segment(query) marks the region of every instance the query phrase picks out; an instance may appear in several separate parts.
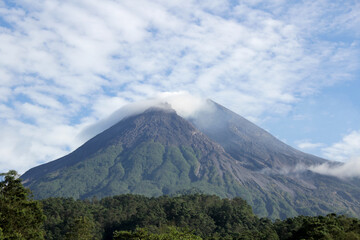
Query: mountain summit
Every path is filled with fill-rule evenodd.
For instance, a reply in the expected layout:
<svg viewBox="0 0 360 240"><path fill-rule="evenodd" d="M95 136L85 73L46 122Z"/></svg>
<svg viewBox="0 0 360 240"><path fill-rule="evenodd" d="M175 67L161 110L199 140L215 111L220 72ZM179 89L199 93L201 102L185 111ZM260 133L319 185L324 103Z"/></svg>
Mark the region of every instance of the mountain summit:
<svg viewBox="0 0 360 240"><path fill-rule="evenodd" d="M186 119L178 115L170 106L152 107L139 114L128 116L90 140L73 152L59 159L28 170L22 177L24 184L32 190L36 198L44 198L56 196L80 198L102 197L126 193L132 193L153 196L186 192L194 190L223 197L232 197L239 196L248 201L256 214L276 219L295 216L300 214L307 215L324 214L332 212L343 213L360 217L360 188L358 183L322 175L306 170L309 166L321 164L328 161L299 151L280 141L267 132L240 116L220 105L208 100L209 109L199 111L193 116Z"/></svg>

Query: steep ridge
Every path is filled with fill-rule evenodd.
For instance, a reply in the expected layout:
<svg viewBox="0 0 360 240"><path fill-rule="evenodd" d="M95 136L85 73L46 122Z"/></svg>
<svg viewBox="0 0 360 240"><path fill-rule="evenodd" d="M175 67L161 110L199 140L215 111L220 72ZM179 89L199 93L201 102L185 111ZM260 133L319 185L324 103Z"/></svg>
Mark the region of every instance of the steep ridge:
<svg viewBox="0 0 360 240"><path fill-rule="evenodd" d="M154 196L188 191L192 189L209 194L214 194L224 197L242 196L253 208L254 212L260 216L267 216L273 219L296 216L300 214L307 215L326 214L330 212L344 213L355 216L360 216L360 187L356 180L349 181L317 174L307 170L307 166L323 163L325 160L296 150L278 140L270 134L238 115L210 100L211 111L201 111L194 117L188 120L181 117L169 107L151 108L140 114L128 117L91 139L75 151L59 159L29 170L21 177L26 185L33 191L36 198L44 198L56 196L80 198L102 197L126 193L133 193Z"/></svg>

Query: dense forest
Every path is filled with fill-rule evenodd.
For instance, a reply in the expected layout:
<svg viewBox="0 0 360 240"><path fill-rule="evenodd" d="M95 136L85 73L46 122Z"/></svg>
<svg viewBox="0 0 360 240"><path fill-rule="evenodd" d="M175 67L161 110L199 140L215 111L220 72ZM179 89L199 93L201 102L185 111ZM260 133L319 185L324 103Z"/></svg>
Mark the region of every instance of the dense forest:
<svg viewBox="0 0 360 240"><path fill-rule="evenodd" d="M164 196L153 198L137 195L120 195L101 199L81 200L75 200L71 198L50 198L40 201L32 200L29 190L23 187L14 170L2 175L0 186L0 239L47 239L52 240L59 239L112 239L116 240L123 239L234 239L344 239L360 239L360 220L353 218L331 214L324 216L300 216L283 220L272 221L266 218L260 218L253 214L251 207L243 200L239 198L228 199L210 195L198 194L191 194L175 196Z"/></svg>

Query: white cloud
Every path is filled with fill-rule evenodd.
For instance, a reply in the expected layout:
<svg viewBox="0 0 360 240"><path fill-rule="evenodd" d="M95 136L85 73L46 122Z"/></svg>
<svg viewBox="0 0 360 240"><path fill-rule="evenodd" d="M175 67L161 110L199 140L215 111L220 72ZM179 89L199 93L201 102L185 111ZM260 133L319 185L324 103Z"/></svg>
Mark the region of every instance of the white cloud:
<svg viewBox="0 0 360 240"><path fill-rule="evenodd" d="M106 118L114 112L114 109L118 109L129 103L129 102L118 96L110 97L112 96L101 96L93 106L94 116L96 116L98 120Z"/></svg>
<svg viewBox="0 0 360 240"><path fill-rule="evenodd" d="M76 140L68 140L85 127L106 116L126 103L156 97L159 92L185 92L212 99L248 117L255 119L265 113L286 113L300 98L334 82L350 79L352 75L344 75L343 71L350 73L358 66L359 47L350 43L339 43L318 38L317 33L326 34L343 26L351 34L357 31L352 22L357 20L358 5L354 6L350 15L346 12L351 5L327 4L330 2L289 4L284 1L268 1L244 2L232 8L230 2L214 1L203 3L192 1L138 1L84 0L76 1L44 0L38 1L20 0L15 7L0 4L0 14L7 24L0 28L0 107L1 129L6 129L9 133L0 135L0 141L5 141L8 134L14 145L0 145L0 152L13 161L13 165L0 164L0 170L11 167L32 166L38 163L51 160L57 154L51 155L49 151L62 152L66 149L74 149ZM35 132L53 132L60 126L77 131L64 131L70 135L59 137L61 144L46 140L52 137L48 134L42 134L41 138ZM26 143L32 146L18 151L8 150ZM334 15L340 20L335 27L332 22ZM16 163L22 157L28 164ZM340 9L328 16L335 9ZM15 122L23 123L20 127Z"/></svg>
<svg viewBox="0 0 360 240"><path fill-rule="evenodd" d="M350 158L347 162L336 165L324 164L316 166L310 167L310 170L321 174L333 176L341 178L345 178L360 177L360 159L359 157Z"/></svg>
<svg viewBox="0 0 360 240"><path fill-rule="evenodd" d="M310 167L310 170L322 174L334 176L341 178L360 177L360 131L352 131L352 132L343 137L342 141L332 144L331 146L325 147L321 149L323 153L324 157L337 162L332 162Z"/></svg>
<svg viewBox="0 0 360 240"><path fill-rule="evenodd" d="M341 141L330 146L322 149L324 156L332 160L340 161L344 162L353 157L360 156L360 131L353 131L346 136L345 135Z"/></svg>
<svg viewBox="0 0 360 240"><path fill-rule="evenodd" d="M156 95L156 97L154 98L127 104L120 108L109 116L100 120L93 124L87 125L85 129L79 133L79 139L83 140L87 140L97 134L103 131L112 126L124 118L130 116L141 113L150 108L151 107L155 107L168 109L169 107L177 112L176 113L185 118L195 117L199 111L213 111L213 104L210 103L205 99L192 95L187 92L164 92Z"/></svg>
<svg viewBox="0 0 360 240"><path fill-rule="evenodd" d="M23 173L31 167L45 162L49 160L58 158L64 155L68 152L69 148L73 148L79 145L76 138L72 136L78 132L79 127L74 126L74 127L63 125L51 126L51 128L34 126L15 121L8 124L2 123L2 127L3 127L0 140L0 155L2 156L0 160L0 170L3 172L12 169L16 169L19 173Z"/></svg>
<svg viewBox="0 0 360 240"><path fill-rule="evenodd" d="M300 149L305 150L312 149L316 149L324 146L324 144L322 143L315 143L307 141L302 141L297 144L297 145Z"/></svg>

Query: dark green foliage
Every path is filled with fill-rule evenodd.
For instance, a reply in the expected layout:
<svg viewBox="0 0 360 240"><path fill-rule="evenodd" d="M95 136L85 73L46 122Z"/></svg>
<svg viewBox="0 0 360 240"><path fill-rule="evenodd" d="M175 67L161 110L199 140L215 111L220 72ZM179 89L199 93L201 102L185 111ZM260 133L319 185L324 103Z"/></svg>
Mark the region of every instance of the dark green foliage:
<svg viewBox="0 0 360 240"><path fill-rule="evenodd" d="M205 239L277 239L276 232L272 229L272 225L271 221L260 220L253 214L250 206L243 200L239 198L229 199L222 199L216 196L196 194L172 197L164 196L156 198L150 198L138 195L122 195L111 197L107 197L99 201L84 201L60 198L55 198L43 200L44 211L48 217L46 224L47 239L62 239L71 232L74 225L73 222L81 216L87 216L88 219L93 219L97 235L91 235L96 239L112 239L113 234L116 230L118 237L130 234L129 236L135 236L142 233L164 238L148 238L151 239L171 239L165 237L171 234L190 233ZM180 229L168 228L170 226L175 226ZM189 229L187 231L181 229Z"/></svg>
<svg viewBox="0 0 360 240"><path fill-rule="evenodd" d="M94 229L95 225L94 220L85 216L80 216L82 217L77 217L72 223L70 227L70 230L66 233L65 238L67 240L89 240L94 238Z"/></svg>
<svg viewBox="0 0 360 240"><path fill-rule="evenodd" d="M44 212L47 217L45 223L46 239L64 239L64 236L66 236L70 239L78 234L87 235L85 236L92 235L96 239L101 238L102 230L100 227L98 222L94 220L93 213L101 211L100 205L96 204L96 202L74 200L70 198L50 198L42 201Z"/></svg>
<svg viewBox="0 0 360 240"><path fill-rule="evenodd" d="M259 218L253 214L251 207L241 198L223 199L213 195L191 194L171 197L165 196L153 198L137 195L122 195L89 201L60 198L52 198L41 201L47 218L45 223L46 239L102 239L106 240L117 239L257 239L275 240L306 239L324 239L345 240L360 239L360 223L358 219L332 214L325 216L309 217L301 216L273 222L267 218Z"/></svg>
<svg viewBox="0 0 360 240"><path fill-rule="evenodd" d="M0 183L0 239L43 239L44 233L43 226L44 216L39 202L30 199L30 191L22 186L21 180L18 177L17 172L12 170L7 173L0 174L3 179Z"/></svg>
<svg viewBox="0 0 360 240"><path fill-rule="evenodd" d="M330 214L326 216L310 217L300 216L295 218L291 218L283 221L282 222L278 221L275 224L275 228L281 240L286 240L295 239L293 240L302 239L316 240L318 239L337 240L360 239L360 220L343 216L338 216L335 214Z"/></svg>
<svg viewBox="0 0 360 240"><path fill-rule="evenodd" d="M180 230L174 227L168 227L164 229L166 230L162 230L161 233L152 233L148 231L149 230L143 228L139 228L134 231L115 231L114 234L114 240L126 240L131 239L135 240L139 239L146 240L201 240L202 238L193 234L190 232L182 230Z"/></svg>
<svg viewBox="0 0 360 240"><path fill-rule="evenodd" d="M242 198L224 199L214 195L193 194L169 197L165 196L151 198L139 195L120 195L99 200L95 198L91 200L75 200L71 198L48 198L40 202L29 199L29 190L23 187L14 170L2 175L3 179L0 184L0 239L45 239L54 240L92 240L102 239L106 240L135 239L161 240L192 239L234 239L299 240L304 239L315 240L319 239L334 240L360 240L360 220L340 215L332 214L317 217L301 216L273 222L267 218L259 218L253 214L251 207Z"/></svg>

